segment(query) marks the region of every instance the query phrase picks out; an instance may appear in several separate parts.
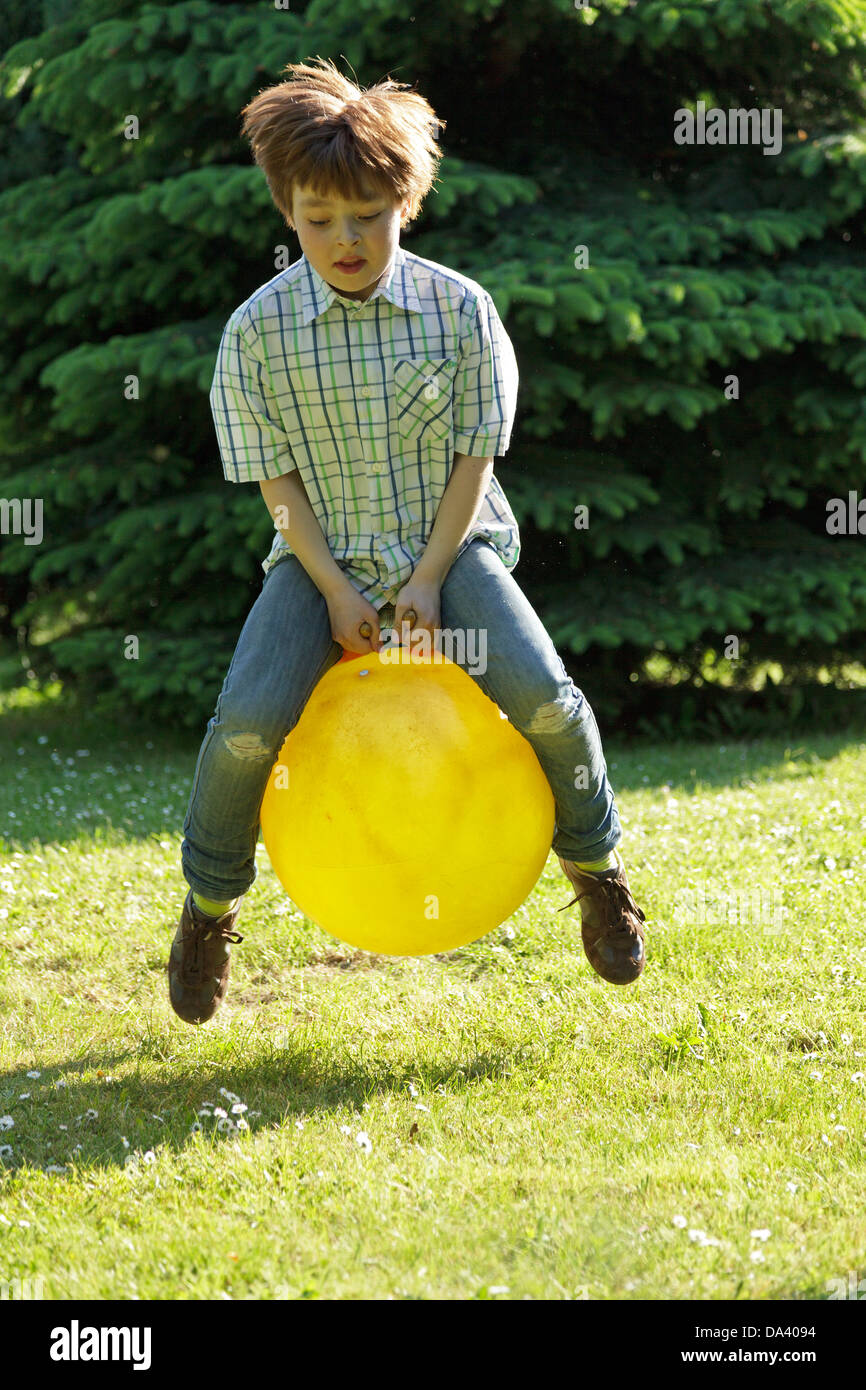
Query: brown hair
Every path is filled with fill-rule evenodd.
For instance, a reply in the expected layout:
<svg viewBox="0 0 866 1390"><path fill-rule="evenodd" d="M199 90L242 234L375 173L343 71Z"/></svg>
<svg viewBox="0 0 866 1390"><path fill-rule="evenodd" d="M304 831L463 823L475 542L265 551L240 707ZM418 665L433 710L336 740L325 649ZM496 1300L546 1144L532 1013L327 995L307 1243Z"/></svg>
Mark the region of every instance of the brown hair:
<svg viewBox="0 0 866 1390"><path fill-rule="evenodd" d="M410 209L402 220L403 227L418 215L423 200L434 183L442 153L435 141L446 122L439 120L427 100L405 84L386 79L364 90L343 76L329 59L315 58L318 67L301 63L286 65L289 79L263 90L242 109L242 134L250 140L254 160L264 172L274 203L292 228L292 205L295 186L308 186L322 197L362 198L365 187L400 202L410 198Z"/></svg>

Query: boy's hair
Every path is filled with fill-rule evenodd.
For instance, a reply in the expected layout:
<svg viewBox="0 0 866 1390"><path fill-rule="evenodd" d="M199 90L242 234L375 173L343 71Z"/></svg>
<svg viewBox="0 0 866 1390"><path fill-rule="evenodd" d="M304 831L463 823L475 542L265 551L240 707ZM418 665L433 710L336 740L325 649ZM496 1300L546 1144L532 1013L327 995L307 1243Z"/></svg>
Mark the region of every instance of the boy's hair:
<svg viewBox="0 0 866 1390"><path fill-rule="evenodd" d="M435 179L442 152L435 142L444 125L425 98L404 84L387 79L363 90L343 76L329 59L315 58L317 65L287 64L288 80L263 90L242 109L242 134L250 141L255 161L264 172L274 203L293 230L292 205L295 186L307 186L323 197L362 198L365 187L399 202L411 199L409 211L401 220L403 227L415 218Z"/></svg>

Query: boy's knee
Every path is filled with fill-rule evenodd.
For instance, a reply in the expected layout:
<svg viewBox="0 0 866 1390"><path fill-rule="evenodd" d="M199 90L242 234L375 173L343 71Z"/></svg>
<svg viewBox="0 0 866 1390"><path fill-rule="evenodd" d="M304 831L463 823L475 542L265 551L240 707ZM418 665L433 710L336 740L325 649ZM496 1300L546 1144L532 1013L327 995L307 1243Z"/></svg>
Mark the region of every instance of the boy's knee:
<svg viewBox="0 0 866 1390"><path fill-rule="evenodd" d="M528 733L553 733L561 731L566 725L570 715L572 702L567 700L558 700L541 705L535 712L527 728Z"/></svg>
<svg viewBox="0 0 866 1390"><path fill-rule="evenodd" d="M528 734L552 734L561 732L575 716L583 702L582 693L572 684L567 691L556 700L544 703L537 707L524 731Z"/></svg>
<svg viewBox="0 0 866 1390"><path fill-rule="evenodd" d="M273 758L272 750L260 734L253 732L246 732L238 731L225 734L225 743L230 752L240 759L246 759Z"/></svg>

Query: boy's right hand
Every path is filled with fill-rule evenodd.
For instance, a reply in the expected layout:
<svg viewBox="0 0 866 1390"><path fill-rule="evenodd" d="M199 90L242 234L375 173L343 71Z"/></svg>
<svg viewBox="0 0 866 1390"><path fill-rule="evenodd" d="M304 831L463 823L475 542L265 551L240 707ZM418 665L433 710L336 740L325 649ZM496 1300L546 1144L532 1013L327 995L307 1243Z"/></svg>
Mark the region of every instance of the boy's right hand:
<svg viewBox="0 0 866 1390"><path fill-rule="evenodd" d="M332 637L347 651L361 654L379 652L382 647L377 609L358 592L347 579L344 585L325 594L330 620ZM363 623L370 624L370 637L362 636L360 630Z"/></svg>

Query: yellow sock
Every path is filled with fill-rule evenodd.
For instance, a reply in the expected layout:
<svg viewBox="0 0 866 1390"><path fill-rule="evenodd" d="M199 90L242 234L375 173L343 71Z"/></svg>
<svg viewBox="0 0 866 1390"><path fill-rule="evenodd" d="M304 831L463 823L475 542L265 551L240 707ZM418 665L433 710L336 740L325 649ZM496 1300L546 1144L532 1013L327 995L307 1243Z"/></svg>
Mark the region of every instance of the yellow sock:
<svg viewBox="0 0 866 1390"><path fill-rule="evenodd" d="M207 915L216 917L220 916L225 912L234 907L238 900L237 898L224 902L219 902L208 900L202 897L194 891L193 894L193 900L198 907Z"/></svg>
<svg viewBox="0 0 866 1390"><path fill-rule="evenodd" d="M620 867L616 849L613 849L601 860L589 863L574 861L579 869L591 872L600 872Z"/></svg>

